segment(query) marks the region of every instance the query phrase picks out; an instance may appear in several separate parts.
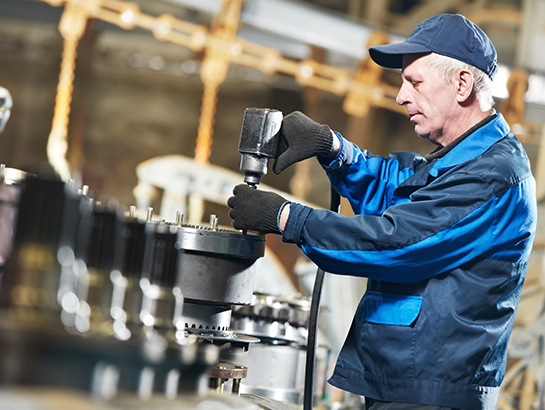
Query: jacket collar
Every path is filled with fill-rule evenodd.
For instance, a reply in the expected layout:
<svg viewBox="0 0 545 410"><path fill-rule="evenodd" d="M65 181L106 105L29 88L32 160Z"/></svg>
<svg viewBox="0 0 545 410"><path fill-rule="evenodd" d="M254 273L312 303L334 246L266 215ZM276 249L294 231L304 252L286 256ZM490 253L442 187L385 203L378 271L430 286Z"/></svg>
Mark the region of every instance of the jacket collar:
<svg viewBox="0 0 545 410"><path fill-rule="evenodd" d="M444 156L435 161L429 171L430 176L436 177L443 172L459 164L483 154L486 151L494 144L503 138L510 130L509 126L501 114L496 114L495 118L476 130L452 149Z"/></svg>

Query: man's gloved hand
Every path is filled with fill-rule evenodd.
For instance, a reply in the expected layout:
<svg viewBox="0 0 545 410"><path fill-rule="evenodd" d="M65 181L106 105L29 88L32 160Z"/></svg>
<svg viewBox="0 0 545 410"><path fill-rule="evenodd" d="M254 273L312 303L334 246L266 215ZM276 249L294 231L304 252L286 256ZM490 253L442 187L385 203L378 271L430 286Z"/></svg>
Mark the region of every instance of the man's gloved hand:
<svg viewBox="0 0 545 410"><path fill-rule="evenodd" d="M280 132L282 137L279 142L279 155L273 165L273 172L277 174L281 173L284 169L293 164L302 160L316 156L325 155L332 151L333 137L330 128L326 125L315 122L301 112L295 111L286 116L283 120Z"/></svg>
<svg viewBox="0 0 545 410"><path fill-rule="evenodd" d="M273 192L261 191L243 184L235 186L233 192L234 196L230 197L227 204L231 208L228 215L233 219L232 225L235 229L244 230L254 230L264 234L270 233L281 234L278 225L278 221L279 213L284 204L288 202L281 196Z"/></svg>

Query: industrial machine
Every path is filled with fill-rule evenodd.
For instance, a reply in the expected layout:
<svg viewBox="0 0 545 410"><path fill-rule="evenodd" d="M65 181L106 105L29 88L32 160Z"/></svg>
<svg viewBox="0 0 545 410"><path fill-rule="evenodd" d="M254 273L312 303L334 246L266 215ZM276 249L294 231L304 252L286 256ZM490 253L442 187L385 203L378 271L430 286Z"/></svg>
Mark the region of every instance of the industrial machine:
<svg viewBox="0 0 545 410"><path fill-rule="evenodd" d="M102 203L91 196L88 187L76 190L72 181L62 182L51 168L45 167L33 173L9 172L2 165L0 185L2 228L0 239L3 260L0 290L0 400L4 404L16 403L22 393L37 400L28 402L28 409L44 399L44 389L50 389L66 399L85 401L85 406L108 409L131 409L142 408L278 410L297 409L302 400L311 302L303 297L288 298L254 293L256 262L265 252L265 235L219 228L216 216L212 215L208 226L185 224L179 212L173 222L153 220L153 209L147 208L145 218L134 206L127 209L112 203ZM248 109L245 113L241 135L242 171L247 183L255 187L266 173L268 160L275 157L282 113L267 109ZM327 348L321 359L321 367L327 362Z"/></svg>
<svg viewBox="0 0 545 410"><path fill-rule="evenodd" d="M255 273L254 262L263 255L265 239L261 236L219 229L213 217L210 226L187 226L180 220L171 223L137 219L133 208L126 213L119 207L99 202L50 175L43 174L26 178L11 187L19 191L20 197L12 206L18 210L13 245L5 263L0 293L0 383L4 388L49 386L89 393L89 398L100 399L112 408L133 408L135 401L151 408L159 402L170 400L173 408L196 408L204 400L222 402L222 408L258 409L257 405L244 401L238 397L210 396L210 386L229 380L236 387L247 372L243 366L224 361L246 351L250 344L260 342L257 338L230 331L231 306L251 304Z"/></svg>
<svg viewBox="0 0 545 410"><path fill-rule="evenodd" d="M252 346L248 353L240 357L239 362L248 368L248 374L241 384L241 392L253 394L282 402L297 403L302 403L305 378L305 367L309 317L310 311L310 299L299 295L283 296L261 293L255 293L252 305L236 306L233 310L232 327L242 333L258 337L261 343ZM318 402L322 402L325 395L324 387L329 356L331 352L329 346L324 343L319 343L316 358L316 373L322 376L316 378L313 390Z"/></svg>

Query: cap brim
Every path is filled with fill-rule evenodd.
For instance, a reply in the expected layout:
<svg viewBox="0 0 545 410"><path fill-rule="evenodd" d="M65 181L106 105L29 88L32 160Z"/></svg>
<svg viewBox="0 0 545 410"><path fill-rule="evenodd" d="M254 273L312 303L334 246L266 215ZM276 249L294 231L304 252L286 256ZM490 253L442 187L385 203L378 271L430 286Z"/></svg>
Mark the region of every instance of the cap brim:
<svg viewBox="0 0 545 410"><path fill-rule="evenodd" d="M374 62L383 67L387 68L402 69L402 56L405 54L413 54L430 52L430 49L423 45L406 42L402 42L400 43L395 43L370 47L369 50L369 54Z"/></svg>

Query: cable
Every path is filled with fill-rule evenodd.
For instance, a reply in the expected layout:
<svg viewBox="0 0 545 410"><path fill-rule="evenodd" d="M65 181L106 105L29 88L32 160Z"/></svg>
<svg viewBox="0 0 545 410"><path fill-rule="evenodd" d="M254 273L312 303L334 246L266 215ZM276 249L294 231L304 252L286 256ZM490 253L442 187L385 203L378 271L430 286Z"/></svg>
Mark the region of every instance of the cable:
<svg viewBox="0 0 545 410"><path fill-rule="evenodd" d="M309 320L306 359L303 404L303 410L312 410L313 406L315 365L317 344L317 336L319 315L319 311L321 295L325 273L322 269L318 268L317 271L312 295ZM338 213L340 204L340 196L331 186L330 203L330 210Z"/></svg>

